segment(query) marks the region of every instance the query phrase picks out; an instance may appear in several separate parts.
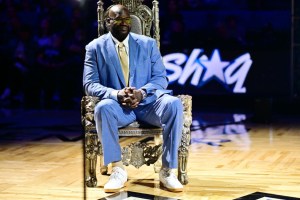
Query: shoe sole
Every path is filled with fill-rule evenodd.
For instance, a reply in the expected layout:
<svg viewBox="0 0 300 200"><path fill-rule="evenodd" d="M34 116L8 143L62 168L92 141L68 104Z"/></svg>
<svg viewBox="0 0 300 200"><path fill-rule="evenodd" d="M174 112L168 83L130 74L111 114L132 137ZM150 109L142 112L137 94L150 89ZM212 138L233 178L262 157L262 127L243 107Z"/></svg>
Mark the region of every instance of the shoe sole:
<svg viewBox="0 0 300 200"><path fill-rule="evenodd" d="M113 193L118 192L124 188L126 187L127 183L126 181L123 186L119 188L113 189L104 189L104 192L107 193Z"/></svg>
<svg viewBox="0 0 300 200"><path fill-rule="evenodd" d="M165 186L162 182L160 182L160 186L163 188L167 189L168 191L175 192L182 192L183 190L183 188L169 188Z"/></svg>
<svg viewBox="0 0 300 200"><path fill-rule="evenodd" d="M123 186L123 187L115 189L104 189L104 192L107 193L113 193L118 192L126 186Z"/></svg>

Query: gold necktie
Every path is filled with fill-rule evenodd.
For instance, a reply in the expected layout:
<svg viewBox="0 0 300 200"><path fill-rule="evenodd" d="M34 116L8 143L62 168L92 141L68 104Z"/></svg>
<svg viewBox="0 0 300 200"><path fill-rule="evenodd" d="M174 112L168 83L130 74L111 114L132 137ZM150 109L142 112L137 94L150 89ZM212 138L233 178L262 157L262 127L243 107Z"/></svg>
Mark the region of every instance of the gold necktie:
<svg viewBox="0 0 300 200"><path fill-rule="evenodd" d="M126 85L127 87L128 85L129 73L128 58L125 48L124 44L123 43L119 43L118 47L119 49L119 55L120 61L122 68L123 73Z"/></svg>

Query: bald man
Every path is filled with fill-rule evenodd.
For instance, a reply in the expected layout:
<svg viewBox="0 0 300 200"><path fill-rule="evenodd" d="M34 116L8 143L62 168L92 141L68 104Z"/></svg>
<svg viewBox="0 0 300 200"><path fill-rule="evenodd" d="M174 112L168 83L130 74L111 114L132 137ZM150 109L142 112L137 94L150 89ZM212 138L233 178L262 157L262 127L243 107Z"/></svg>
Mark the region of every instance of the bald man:
<svg viewBox="0 0 300 200"><path fill-rule="evenodd" d="M168 85L168 80L166 76L166 70L156 43L154 39L141 35L131 33L131 21L129 12L127 8L121 5L115 5L110 8L106 17L106 26L109 32L94 40L86 46L86 53L84 65L83 84L86 95L88 95L100 97L101 101L95 106L94 116L97 132L102 145L105 165L112 163L112 172L108 181L104 186L105 192L116 192L123 188L127 178L127 172L121 161L121 148L119 143L118 128L124 127L137 120L141 122L146 123L163 128L163 142L162 165L159 175L159 179L162 185L167 189L174 192L182 191L183 187L173 172L177 168L178 162L178 149L181 137L183 124L183 109L181 101L178 98L171 95L172 91L166 89Z"/></svg>

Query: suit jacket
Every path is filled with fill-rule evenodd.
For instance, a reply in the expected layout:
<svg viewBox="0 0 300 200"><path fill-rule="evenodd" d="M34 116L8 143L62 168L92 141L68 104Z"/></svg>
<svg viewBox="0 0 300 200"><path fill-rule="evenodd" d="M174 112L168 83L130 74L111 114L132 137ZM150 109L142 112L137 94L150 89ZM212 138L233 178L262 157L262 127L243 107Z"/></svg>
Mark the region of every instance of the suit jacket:
<svg viewBox="0 0 300 200"><path fill-rule="evenodd" d="M110 32L90 42L86 47L86 52L84 64L83 83L84 90L87 95L100 97L100 99L111 98L110 94L114 90L119 90L125 88L125 82L119 58ZM129 79L129 86L144 89L146 90L147 96L139 105L147 104L153 101L163 94L173 92L170 90L166 90L168 84L168 80L166 76L166 70L156 43L154 39L146 36L130 33L129 36L129 66L130 70Z"/></svg>

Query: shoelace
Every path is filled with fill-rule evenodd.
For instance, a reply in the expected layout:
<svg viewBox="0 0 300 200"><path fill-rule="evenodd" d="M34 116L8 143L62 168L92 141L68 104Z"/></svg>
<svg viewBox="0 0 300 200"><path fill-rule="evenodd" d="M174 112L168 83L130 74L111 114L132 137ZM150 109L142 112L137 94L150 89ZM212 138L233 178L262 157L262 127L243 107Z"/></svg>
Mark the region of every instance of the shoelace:
<svg viewBox="0 0 300 200"><path fill-rule="evenodd" d="M167 179L174 178L176 179L176 177L174 173L172 173L171 169L163 169L164 174L163 172L163 174Z"/></svg>
<svg viewBox="0 0 300 200"><path fill-rule="evenodd" d="M113 168L111 175L109 179L116 179L122 181L122 177L124 180L124 175L123 174L118 171L120 170L114 169Z"/></svg>

